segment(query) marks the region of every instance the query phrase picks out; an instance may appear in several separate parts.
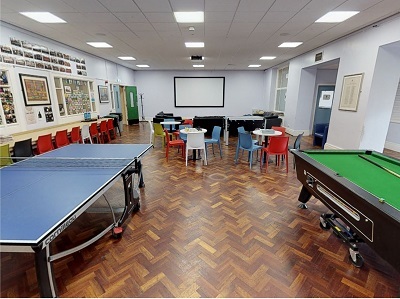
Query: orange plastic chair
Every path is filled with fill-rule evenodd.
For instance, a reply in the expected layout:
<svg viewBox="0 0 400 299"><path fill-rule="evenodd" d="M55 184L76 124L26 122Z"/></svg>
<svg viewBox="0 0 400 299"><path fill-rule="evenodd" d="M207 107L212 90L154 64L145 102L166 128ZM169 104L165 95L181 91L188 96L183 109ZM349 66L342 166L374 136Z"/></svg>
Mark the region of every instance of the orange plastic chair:
<svg viewBox="0 0 400 299"><path fill-rule="evenodd" d="M70 139L71 143L80 143L82 142L81 137L80 128L78 125L77 127L73 127L71 130L70 135Z"/></svg>
<svg viewBox="0 0 400 299"><path fill-rule="evenodd" d="M170 136L167 129L164 129L165 134L166 138L166 158L168 162L169 148L172 147L177 147L182 149L182 157L184 157L185 153L185 144L184 140L180 139L175 140L171 140Z"/></svg>
<svg viewBox="0 0 400 299"><path fill-rule="evenodd" d="M191 119L186 119L181 123L184 125L192 125L193 127L193 120Z"/></svg>
<svg viewBox="0 0 400 299"><path fill-rule="evenodd" d="M112 138L110 139L115 139L116 137L116 131L114 125L114 119L108 119L107 122L107 127L109 134L109 136Z"/></svg>
<svg viewBox="0 0 400 299"><path fill-rule="evenodd" d="M37 144L36 143L37 149L37 153L40 154L53 150L54 148L52 140L52 135L50 134L46 134L48 135L42 135L38 137Z"/></svg>
<svg viewBox="0 0 400 299"><path fill-rule="evenodd" d="M102 143L101 137L98 131L97 127L97 123L95 121L93 124L92 122L89 128L89 132L92 140L96 143Z"/></svg>
<svg viewBox="0 0 400 299"><path fill-rule="evenodd" d="M102 143L110 142L111 140L111 139L107 125L107 120L102 120L100 124L100 137L102 141ZM106 140L107 137L107 142Z"/></svg>
<svg viewBox="0 0 400 299"><path fill-rule="evenodd" d="M287 136L274 136L270 137L268 146L261 149L260 162L260 167L262 170L263 164L263 155L265 152L266 156L266 172L268 168L268 164L269 156L272 155L276 155L277 159L276 160L279 167L280 163L280 156L284 156L286 161L286 171L288 174L288 149L289 137Z"/></svg>
<svg viewBox="0 0 400 299"><path fill-rule="evenodd" d="M286 129L285 127L277 126L272 126L271 129L273 129L273 130L282 132L282 135L279 136L285 136L286 134Z"/></svg>
<svg viewBox="0 0 400 299"><path fill-rule="evenodd" d="M55 144L56 148L59 148L70 144L68 137L68 134L66 128L65 130L59 131L56 132L55 139Z"/></svg>

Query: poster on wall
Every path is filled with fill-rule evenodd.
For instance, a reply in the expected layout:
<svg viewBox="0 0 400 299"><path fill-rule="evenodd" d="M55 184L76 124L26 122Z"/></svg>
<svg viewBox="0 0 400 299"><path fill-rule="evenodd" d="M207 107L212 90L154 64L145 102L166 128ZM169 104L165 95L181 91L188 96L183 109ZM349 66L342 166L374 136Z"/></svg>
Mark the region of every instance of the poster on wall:
<svg viewBox="0 0 400 299"><path fill-rule="evenodd" d="M25 116L27 124L30 125L35 124L37 122L36 117L36 115L33 107L25 107Z"/></svg>
<svg viewBox="0 0 400 299"><path fill-rule="evenodd" d="M43 105L47 105L51 104L48 88L47 79L46 77L36 76L23 74L19 74L24 98L26 106Z"/></svg>
<svg viewBox="0 0 400 299"><path fill-rule="evenodd" d="M319 108L329 108L329 110L332 106L334 91L322 91L321 94L319 101Z"/></svg>
<svg viewBox="0 0 400 299"><path fill-rule="evenodd" d="M339 110L357 111L358 103L361 90L363 75L361 72L360 74L348 75L343 77L343 83L339 106Z"/></svg>
<svg viewBox="0 0 400 299"><path fill-rule="evenodd" d="M99 85L98 87L99 93L99 97L100 103L108 103L109 101L108 94L108 90L107 86L103 86Z"/></svg>
<svg viewBox="0 0 400 299"><path fill-rule="evenodd" d="M52 111L52 107L50 106L46 106L48 107L44 107L45 118L46 122L53 122L54 120L53 112Z"/></svg>

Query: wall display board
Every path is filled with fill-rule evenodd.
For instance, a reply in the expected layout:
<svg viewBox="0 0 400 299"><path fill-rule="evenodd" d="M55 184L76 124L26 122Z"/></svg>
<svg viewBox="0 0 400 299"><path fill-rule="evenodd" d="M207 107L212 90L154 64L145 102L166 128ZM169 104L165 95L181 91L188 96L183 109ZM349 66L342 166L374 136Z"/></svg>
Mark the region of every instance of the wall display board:
<svg viewBox="0 0 400 299"><path fill-rule="evenodd" d="M224 107L225 77L174 77L174 85L175 107Z"/></svg>
<svg viewBox="0 0 400 299"><path fill-rule="evenodd" d="M0 45L0 62L2 61L5 63L13 64L35 68L72 74L74 71L73 65L75 64L76 68L76 75L87 76L85 60L84 58L79 58L66 53L50 49L46 46L33 43L29 41L21 40L11 37L10 38L10 44L4 45Z"/></svg>
<svg viewBox="0 0 400 299"><path fill-rule="evenodd" d="M8 74L6 70L0 70L0 100L1 104L0 115L0 125L4 125L13 124L17 123L17 117L16 119L14 100L10 84L8 80Z"/></svg>
<svg viewBox="0 0 400 299"><path fill-rule="evenodd" d="M92 112L96 111L95 101L91 101L91 95L93 92L93 82L91 81L82 80L67 78L63 78L55 77L54 79L60 116L73 115L82 114L86 112Z"/></svg>
<svg viewBox="0 0 400 299"><path fill-rule="evenodd" d="M357 111L358 103L361 90L363 75L361 72L360 74L348 75L344 76L341 97L340 96L339 110Z"/></svg>
<svg viewBox="0 0 400 299"><path fill-rule="evenodd" d="M48 105L51 103L49 93L47 81L46 77L21 74L20 73L21 87L22 85L23 94L26 106L41 105Z"/></svg>

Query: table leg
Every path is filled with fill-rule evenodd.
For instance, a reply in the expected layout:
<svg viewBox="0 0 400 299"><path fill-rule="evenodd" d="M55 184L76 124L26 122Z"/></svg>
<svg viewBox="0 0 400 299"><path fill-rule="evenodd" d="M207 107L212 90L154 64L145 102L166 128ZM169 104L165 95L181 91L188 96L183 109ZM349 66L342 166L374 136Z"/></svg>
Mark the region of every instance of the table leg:
<svg viewBox="0 0 400 299"><path fill-rule="evenodd" d="M50 243L44 248L33 248L35 252L35 257L36 273L41 297L57 297L57 290L54 278L53 272L53 268L52 264L49 259L50 259Z"/></svg>

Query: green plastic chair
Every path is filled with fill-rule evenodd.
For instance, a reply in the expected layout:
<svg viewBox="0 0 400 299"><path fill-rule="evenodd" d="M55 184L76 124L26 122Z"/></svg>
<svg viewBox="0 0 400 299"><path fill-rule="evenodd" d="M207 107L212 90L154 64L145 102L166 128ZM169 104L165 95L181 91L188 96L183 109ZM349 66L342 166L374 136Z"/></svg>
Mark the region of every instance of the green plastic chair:
<svg viewBox="0 0 400 299"><path fill-rule="evenodd" d="M159 137L162 138L162 146L164 149L165 141L165 135L164 130L161 124L157 123L153 123L154 132L153 137L153 146L155 143L155 137Z"/></svg>
<svg viewBox="0 0 400 299"><path fill-rule="evenodd" d="M9 144L5 144L0 146L0 167L6 166L12 164L13 162L11 158Z"/></svg>

